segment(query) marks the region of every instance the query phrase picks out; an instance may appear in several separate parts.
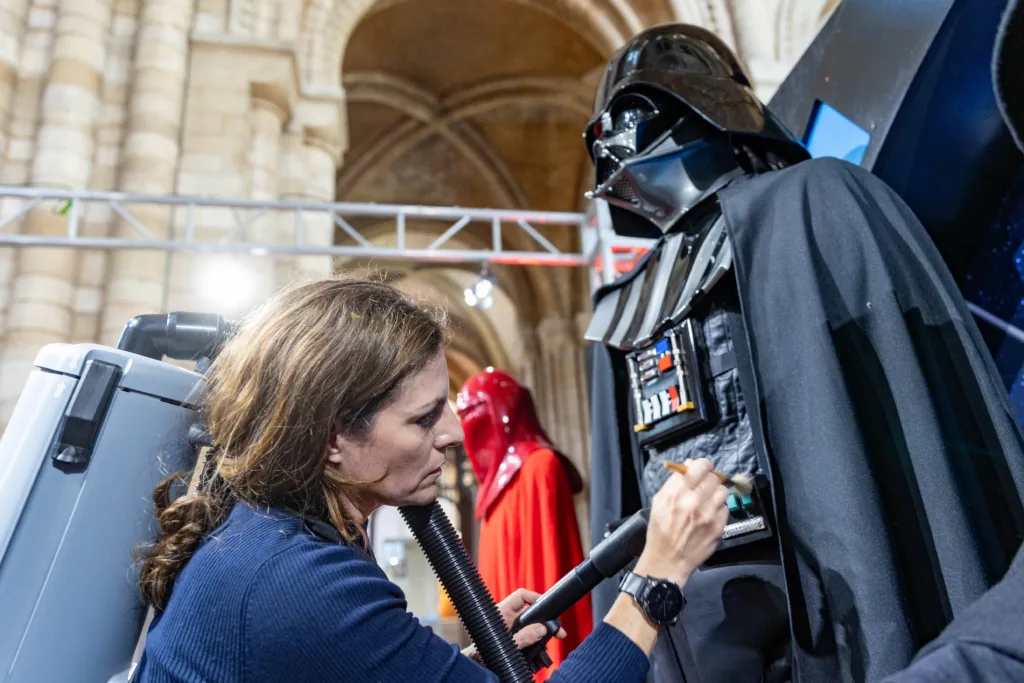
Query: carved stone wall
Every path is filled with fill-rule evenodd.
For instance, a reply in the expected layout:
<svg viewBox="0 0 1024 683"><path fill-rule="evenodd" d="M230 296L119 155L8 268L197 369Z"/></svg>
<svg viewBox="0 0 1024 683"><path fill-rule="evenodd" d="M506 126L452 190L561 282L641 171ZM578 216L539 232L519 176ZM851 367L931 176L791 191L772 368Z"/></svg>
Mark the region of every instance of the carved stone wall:
<svg viewBox="0 0 1024 683"><path fill-rule="evenodd" d="M645 27L675 19L705 25L723 37L748 65L762 97L769 96L836 4L835 0L7 0L0 4L0 184L263 199L378 201L577 211L591 171L578 136L590 114L593 87L604 62L630 35ZM239 315L285 282L324 275L336 267L385 271L405 289L449 306L458 325L449 358L453 390L472 373L488 365L505 365L532 387L551 435L589 478L589 434L581 334L590 310L586 275L565 269L494 266L500 294L491 310L468 309L460 299L480 267L418 267L405 263L332 263L328 257L244 257L233 264L252 273L252 289L229 305L211 297L205 274L227 266L220 257L135 251L111 253L64 250L0 249L0 423L6 422L36 352L44 344L64 341L113 343L131 316L183 308ZM153 206L134 214L155 236L181 235L185 213ZM249 225L253 237L280 242L293 238L294 216L267 215ZM55 207L42 207L5 229L48 234L64 229ZM81 218L87 235L125 235L133 229L117 216L97 208ZM210 236L222 236L250 217L212 209L198 212L197 229ZM346 240L326 217L302 217L305 240L325 245ZM428 244L449 226L425 221L407 225L408 244ZM386 225L357 225L373 244L393 244ZM576 247L567 232L548 228L544 235L562 249ZM469 231L458 238L464 246L489 246L490 235ZM521 250L530 243L523 234L508 230L504 246ZM0 218L17 210L18 202L0 202ZM586 498L580 497L580 522L586 524Z"/></svg>

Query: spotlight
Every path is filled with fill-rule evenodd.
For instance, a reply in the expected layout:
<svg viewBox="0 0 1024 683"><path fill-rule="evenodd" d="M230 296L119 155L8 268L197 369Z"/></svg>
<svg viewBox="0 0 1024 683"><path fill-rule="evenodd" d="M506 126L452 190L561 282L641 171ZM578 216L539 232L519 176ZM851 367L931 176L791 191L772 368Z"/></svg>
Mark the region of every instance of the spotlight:
<svg viewBox="0 0 1024 683"><path fill-rule="evenodd" d="M224 259L206 264L201 274L199 291L204 299L220 308L233 312L240 310L254 302L252 300L257 289L256 275L254 271L238 261L230 259Z"/></svg>
<svg viewBox="0 0 1024 683"><path fill-rule="evenodd" d="M471 287L464 290L464 298L465 302L468 306L486 310L490 308L493 304L493 299L492 295L495 286L493 277L485 267L481 274L479 281Z"/></svg>

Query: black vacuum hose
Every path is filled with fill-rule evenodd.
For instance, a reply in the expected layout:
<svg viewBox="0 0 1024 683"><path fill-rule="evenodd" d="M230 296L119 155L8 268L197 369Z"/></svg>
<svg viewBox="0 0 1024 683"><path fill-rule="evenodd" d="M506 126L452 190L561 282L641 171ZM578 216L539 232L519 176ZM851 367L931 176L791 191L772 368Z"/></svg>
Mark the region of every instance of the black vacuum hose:
<svg viewBox="0 0 1024 683"><path fill-rule="evenodd" d="M503 683L532 683L533 677L525 659L513 640L510 632L504 623L493 599L484 584L476 568L439 503L435 502L427 506L405 506L398 509L426 556L478 650L486 667L498 676Z"/></svg>

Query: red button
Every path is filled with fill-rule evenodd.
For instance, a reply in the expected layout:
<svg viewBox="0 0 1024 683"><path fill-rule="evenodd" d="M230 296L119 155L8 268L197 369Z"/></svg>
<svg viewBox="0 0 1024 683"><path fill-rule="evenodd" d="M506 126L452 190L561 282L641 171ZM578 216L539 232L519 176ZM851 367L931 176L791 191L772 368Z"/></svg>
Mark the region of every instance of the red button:
<svg viewBox="0 0 1024 683"><path fill-rule="evenodd" d="M659 358L658 365L659 371L664 372L672 367L672 360L670 355L666 354Z"/></svg>

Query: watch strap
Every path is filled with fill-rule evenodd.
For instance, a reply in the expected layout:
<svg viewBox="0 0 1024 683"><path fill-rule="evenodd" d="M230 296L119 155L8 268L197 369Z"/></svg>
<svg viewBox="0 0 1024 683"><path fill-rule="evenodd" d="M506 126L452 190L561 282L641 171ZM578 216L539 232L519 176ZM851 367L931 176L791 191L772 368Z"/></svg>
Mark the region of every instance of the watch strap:
<svg viewBox="0 0 1024 683"><path fill-rule="evenodd" d="M638 575L631 571L627 571L620 582L619 590L633 597L636 602L642 606L642 598L649 581L648 577Z"/></svg>
<svg viewBox="0 0 1024 683"><path fill-rule="evenodd" d="M643 612L647 618L653 622L664 625L673 625L678 619L678 613L671 621L664 622L653 617L649 609L648 598L651 586L664 582L670 584L678 589L682 598L682 604L685 605L685 598L682 594L682 590L671 580L656 579L639 575L627 570L619 585L619 590L633 597L634 601Z"/></svg>

